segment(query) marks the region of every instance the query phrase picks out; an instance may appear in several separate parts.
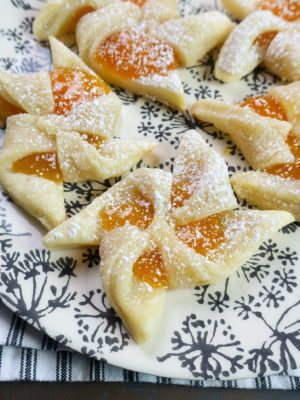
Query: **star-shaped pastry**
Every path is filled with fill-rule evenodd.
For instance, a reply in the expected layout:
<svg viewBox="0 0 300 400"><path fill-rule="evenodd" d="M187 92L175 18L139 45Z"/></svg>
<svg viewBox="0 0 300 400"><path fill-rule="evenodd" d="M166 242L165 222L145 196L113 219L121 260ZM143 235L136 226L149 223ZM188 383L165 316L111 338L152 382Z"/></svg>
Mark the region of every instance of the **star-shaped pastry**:
<svg viewBox="0 0 300 400"><path fill-rule="evenodd" d="M74 108L81 104L90 102L106 96L110 96L115 98L115 102L119 104L117 112L119 113L121 109L121 103L119 99L104 82L101 78L96 75L79 57L60 42L54 38L50 38L51 51L53 63L53 68L51 72L40 72L25 74L13 74L6 71L0 71L0 124L4 124L7 117L24 112L35 115L45 115L49 114L66 115Z"/></svg>
<svg viewBox="0 0 300 400"><path fill-rule="evenodd" d="M160 318L166 291L170 289L191 288L198 284L204 285L217 282L229 276L251 256L263 241L283 226L295 220L290 213L282 211L236 210L237 203L230 185L225 161L203 141L197 132L191 130L182 139L174 167L174 174L154 169L141 169L136 171L95 200L81 212L66 221L46 235L44 239L45 245L51 249L101 244L101 275L104 288L108 297L134 338L139 342L145 341L154 335L155 327Z"/></svg>
<svg viewBox="0 0 300 400"><path fill-rule="evenodd" d="M148 152L155 148L157 143L134 140L124 140L112 137L115 131L115 121L112 117L119 104L115 102L115 97L108 95L89 103L84 103L71 110L67 116L60 116L52 115L41 117L25 114L9 117L7 121L7 128L3 148L0 154L0 183L16 202L30 214L38 219L47 229L51 229L66 219L64 203L63 182L75 182L87 180L104 180L108 178L120 176L126 173Z"/></svg>
<svg viewBox="0 0 300 400"><path fill-rule="evenodd" d="M215 74L218 79L229 82L241 79L244 76L253 71L255 67L262 63L273 73L285 80L295 81L300 79L300 48L299 44L300 36L299 26L300 16L300 5L298 1L292 0L253 0L247 1L227 0L223 0L223 4L238 18L245 18L232 32L227 39L219 55L216 65Z"/></svg>
<svg viewBox="0 0 300 400"><path fill-rule="evenodd" d="M214 47L222 44L232 29L234 25L226 15L216 11L180 18L171 19L161 24L145 23L142 18L141 10L137 5L130 2L118 2L86 15L78 22L76 34L80 57L108 82L136 93L157 99L181 110L185 110L186 106L183 88L177 69L181 66L190 66Z"/></svg>
<svg viewBox="0 0 300 400"><path fill-rule="evenodd" d="M35 217L48 229L52 229L66 218L64 205L63 182L76 182L86 180L103 180L125 174L148 152L157 145L149 142L114 138L122 104L119 99L101 79L77 56L56 39L50 38L51 49L53 61L53 69L50 74L45 72L22 75L17 75L0 71L1 93L0 101L17 108L12 114L19 114L9 117L3 149L0 156L0 183L18 204ZM0 114L3 122L11 113L5 113ZM24 115L22 111L27 112L34 115Z"/></svg>
<svg viewBox="0 0 300 400"><path fill-rule="evenodd" d="M300 82L295 82L288 85L275 87L269 90L268 95L246 99L241 105L231 105L212 100L200 100L193 107L193 113L199 120L212 123L219 129L229 134L233 140L242 151L250 165L257 171L253 171L237 174L231 178L231 182L238 196L263 209L272 209L285 210L291 212L297 220L300 220L300 94Z"/></svg>
<svg viewBox="0 0 300 400"><path fill-rule="evenodd" d="M44 41L48 40L49 36L53 36L64 42L69 44L74 43L75 39L74 34L76 29L76 25L83 16L88 13L93 12L113 3L119 3L123 0L57 0L47 2L44 6L34 22L33 29L34 34L39 41ZM179 17L177 0L129 0L140 7L142 21L153 21L162 22L169 19Z"/></svg>

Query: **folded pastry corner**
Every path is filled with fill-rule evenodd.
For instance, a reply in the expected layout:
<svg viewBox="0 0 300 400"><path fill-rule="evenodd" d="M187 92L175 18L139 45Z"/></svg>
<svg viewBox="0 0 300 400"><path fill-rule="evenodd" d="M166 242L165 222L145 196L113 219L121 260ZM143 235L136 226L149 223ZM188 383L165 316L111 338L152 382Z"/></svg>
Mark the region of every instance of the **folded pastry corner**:
<svg viewBox="0 0 300 400"><path fill-rule="evenodd" d="M71 111L66 115L60 115L52 114L39 117L37 121L38 128L50 135L56 135L57 132L62 131L68 132L73 131L83 134L97 135L106 138L114 137L119 122L121 111L121 105L120 101L115 94L111 93L88 102L84 102L71 109Z"/></svg>
<svg viewBox="0 0 300 400"><path fill-rule="evenodd" d="M49 41L52 60L53 69L58 68L78 68L86 72L91 75L96 76L95 72L85 64L79 56L71 50L64 44L53 36L49 36Z"/></svg>
<svg viewBox="0 0 300 400"><path fill-rule="evenodd" d="M199 100L192 106L192 112L199 121L208 122L213 124L222 131L230 135L232 139L241 150L249 163L254 169L264 169L272 166L276 164L293 162L295 159L286 141L288 135L292 128L292 126L289 122L269 117L262 116L248 108L242 107L238 105L228 104L215 100Z"/></svg>
<svg viewBox="0 0 300 400"><path fill-rule="evenodd" d="M226 15L216 11L210 11L175 19L169 20L159 25L154 24L148 29L148 33L158 38L163 40L167 43L174 49L180 65L184 67L189 67L195 65L197 61L201 59L212 49L223 44L235 25Z"/></svg>
<svg viewBox="0 0 300 400"><path fill-rule="evenodd" d="M281 176L272 175L266 172L254 171L249 171L249 172L237 174L231 177L231 182L235 192L239 198L244 199L250 204L257 206L261 209L270 210L285 210L291 213L297 221L300 221L300 180L291 180L280 177Z"/></svg>
<svg viewBox="0 0 300 400"><path fill-rule="evenodd" d="M47 41L50 35L58 38L61 40L70 44L74 41L74 34L77 23L83 15L84 15L117 0L56 0L54 1L48 1L42 8L34 22L33 27L33 32L36 38L40 41Z"/></svg>
<svg viewBox="0 0 300 400"><path fill-rule="evenodd" d="M5 71L0 70L0 125L4 125L7 117L26 112L30 114L41 115L52 113L54 110L54 102L52 92L52 87L50 78L48 72L40 72L25 74L15 74Z"/></svg>
<svg viewBox="0 0 300 400"><path fill-rule="evenodd" d="M158 143L141 140L127 140L111 138L109 139L104 139L98 136L94 137L92 142L83 138L87 135L81 135L77 132L64 132L62 131L56 134L59 161L64 177L64 181L69 182L75 182L89 180L103 181L108 178L121 176L125 174L141 160L145 155L156 147Z"/></svg>
<svg viewBox="0 0 300 400"><path fill-rule="evenodd" d="M300 80L300 50L299 46L300 36L300 30L296 26L295 29L290 29L287 31L279 32L272 41L268 47L263 59L263 63L271 73L275 74L283 80L292 82L295 81Z"/></svg>
<svg viewBox="0 0 300 400"><path fill-rule="evenodd" d="M170 19L179 18L179 13L178 0L148 0L142 1L141 12L141 16L143 21L149 22L151 23L156 22L161 23ZM134 1L138 4L140 1Z"/></svg>
<svg viewBox="0 0 300 400"><path fill-rule="evenodd" d="M107 233L101 243L100 250L101 261L100 270L104 290L112 306L120 317L128 330L137 343L141 344L147 341L154 336L163 311L166 289L160 286L154 287L141 278L143 273L141 263L135 274L134 268L140 256L151 247L151 242L148 234L139 230L133 226L124 226Z"/></svg>
<svg viewBox="0 0 300 400"><path fill-rule="evenodd" d="M235 17L240 20L244 19L247 15L256 10L261 0L221 0L222 5Z"/></svg>
<svg viewBox="0 0 300 400"><path fill-rule="evenodd" d="M259 10L251 13L230 33L221 50L215 66L215 77L225 82L231 82L239 80L244 76L251 72L263 61L266 50L266 46L261 44L259 38L264 34L271 32L278 32L292 28L293 24L275 15L270 11Z"/></svg>
<svg viewBox="0 0 300 400"><path fill-rule="evenodd" d="M172 207L172 216L180 223L186 223L203 218L215 213L237 208L237 203L229 181L227 166L223 158L206 144L198 132L191 130L182 137L174 164L173 176Z"/></svg>

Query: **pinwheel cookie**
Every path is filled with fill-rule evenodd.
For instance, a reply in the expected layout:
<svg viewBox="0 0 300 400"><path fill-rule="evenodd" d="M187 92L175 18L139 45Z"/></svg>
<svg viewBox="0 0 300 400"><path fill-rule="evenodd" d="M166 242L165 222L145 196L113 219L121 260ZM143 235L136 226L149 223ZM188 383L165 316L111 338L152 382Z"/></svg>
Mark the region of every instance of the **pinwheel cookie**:
<svg viewBox="0 0 300 400"><path fill-rule="evenodd" d="M120 101L116 95L111 92L109 87L77 56L60 42L53 38L50 38L51 50L53 62L53 70L49 73L45 72L41 72L26 74L14 74L4 71L0 71L0 123L4 123L7 117L13 115L24 112L35 115L43 115L50 114L67 115L71 110L80 104L89 102L109 95L115 97L115 102L120 104Z"/></svg>
<svg viewBox="0 0 300 400"><path fill-rule="evenodd" d="M300 217L300 186L299 182L300 174L299 170L300 148L299 130L300 116L300 100L299 95L300 83L296 82L285 86L273 87L267 96L249 98L240 105L230 105L219 102L202 100L196 103L193 108L193 112L198 119L215 124L217 128L229 133L231 137L241 149L250 165L255 169L260 170L256 172L252 171L235 175L232 179L232 183L237 194L251 203L263 209L280 209L290 211L298 221Z"/></svg>
<svg viewBox="0 0 300 400"><path fill-rule="evenodd" d="M232 210L237 206L229 181L226 165L222 158L204 143L197 132L191 131L183 137L174 168L174 176L167 172L150 169L137 170L93 202L84 210L48 233L44 239L45 245L52 249L98 244L101 240L101 274L104 288L113 306L119 314L135 339L139 342L143 342L153 335L155 327L160 317L166 289L189 288L197 284L206 284L213 283L225 278L245 262L264 240L283 226L293 221L292 215L286 212L274 211Z"/></svg>
<svg viewBox="0 0 300 400"><path fill-rule="evenodd" d="M33 27L34 34L39 41L48 40L49 36L54 36L65 42L70 43L75 41L74 35L77 23L86 14L95 11L113 3L119 3L123 0L51 0L42 9L35 21ZM177 0L129 0L140 7L142 20L148 20L162 22L168 19L178 17L178 13Z"/></svg>
<svg viewBox="0 0 300 400"><path fill-rule="evenodd" d="M80 56L86 63L103 77L106 81L139 94L149 96L182 110L186 108L183 88L177 70L177 66L189 66L215 46L220 45L225 39L233 27L233 23L224 15L218 12L206 13L191 17L173 19L160 24L141 24L141 11L138 6L130 2L112 4L85 16L79 22L76 33Z"/></svg>
<svg viewBox="0 0 300 400"><path fill-rule="evenodd" d="M224 1L225 5L235 14L240 17L248 14L244 20L235 28L226 41L220 53L216 64L215 73L217 78L226 82L238 80L252 71L258 65L263 62L271 72L286 80L295 81L300 79L300 30L299 26L300 18L300 5L298 1L292 0L263 0L261 1L249 1L245 2L231 1ZM254 8L256 11L251 12Z"/></svg>
<svg viewBox="0 0 300 400"><path fill-rule="evenodd" d="M115 121L112 116L116 115L115 110L119 106L115 102L115 98L109 95L89 103L82 104L73 109L66 117L53 115L41 117L22 114L7 118L7 129L3 149L0 155L0 183L18 204L39 220L47 229L51 229L60 223L65 219L65 214L63 188L63 181L74 182L85 180L102 180L127 173L145 154L154 148L156 144L143 141L131 140L123 140L109 137L114 134Z"/></svg>

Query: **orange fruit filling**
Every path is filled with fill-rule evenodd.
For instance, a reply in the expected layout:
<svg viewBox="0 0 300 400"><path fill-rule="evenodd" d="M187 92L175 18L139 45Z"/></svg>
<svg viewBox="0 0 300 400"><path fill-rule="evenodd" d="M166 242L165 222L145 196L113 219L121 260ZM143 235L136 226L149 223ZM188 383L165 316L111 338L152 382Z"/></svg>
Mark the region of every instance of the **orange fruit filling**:
<svg viewBox="0 0 300 400"><path fill-rule="evenodd" d="M160 250L156 246L156 248L147 251L142 254L135 263L133 267L133 273L136 278L147 283L155 288L168 288L167 274L164 266L162 254Z"/></svg>
<svg viewBox="0 0 300 400"><path fill-rule="evenodd" d="M191 165L189 165L188 175L176 177L173 181L172 189L171 194L171 205L175 208L183 206L185 201L189 199L193 194L196 188L197 184L201 178L202 171L201 166L198 162L195 162Z"/></svg>
<svg viewBox="0 0 300 400"><path fill-rule="evenodd" d="M74 32L76 29L77 24L79 21L85 14L95 11L95 8L91 6L85 6L78 9L71 18L67 25L68 25L68 32Z"/></svg>
<svg viewBox="0 0 300 400"><path fill-rule="evenodd" d="M173 48L166 43L160 40L135 30L124 30L113 34L104 41L97 49L95 57L97 62L102 65L105 69L113 71L124 78L130 79L150 76L151 74L167 75L168 71L173 70L178 66Z"/></svg>
<svg viewBox="0 0 300 400"><path fill-rule="evenodd" d="M72 108L82 103L91 101L110 92L110 88L98 77L78 68L60 67L56 67L50 74L52 84L52 88L55 105L55 114L64 115L68 113Z"/></svg>
<svg viewBox="0 0 300 400"><path fill-rule="evenodd" d="M185 201L189 199L193 194L195 190L197 182L198 182L200 178L199 175L201 174L201 170L199 168L196 175L195 173L195 176L187 177L185 179L176 181L175 179L173 182L171 196L171 204L173 208L181 207L183 206Z"/></svg>
<svg viewBox="0 0 300 400"><path fill-rule="evenodd" d="M17 173L21 173L29 175L35 175L40 177L46 179L56 182L60 182L63 180L56 152L42 152L40 153L33 153L13 162L13 171Z"/></svg>
<svg viewBox="0 0 300 400"><path fill-rule="evenodd" d="M121 200L120 204L116 205L109 205L100 210L100 216L102 223L103 228L107 231L123 226L127 223L135 226L142 230L147 229L151 222L154 216L154 209L152 203L135 188L127 193L127 197Z"/></svg>
<svg viewBox="0 0 300 400"><path fill-rule="evenodd" d="M22 113L23 111L16 106L10 103L0 96L0 119L5 119L10 116Z"/></svg>
<svg viewBox="0 0 300 400"><path fill-rule="evenodd" d="M187 179L185 180L180 181L176 182L173 182L171 196L171 203L172 207L176 208L178 207L182 207L185 201L189 199L191 196L193 191L192 189L193 183L191 180Z"/></svg>
<svg viewBox="0 0 300 400"><path fill-rule="evenodd" d="M289 146L291 151L295 158L295 162L291 163L286 163L274 165L266 169L266 173L267 172L273 175L277 175L283 178L288 178L294 180L300 180L300 139L296 137L292 132L287 137L286 141Z"/></svg>
<svg viewBox="0 0 300 400"><path fill-rule="evenodd" d="M92 145L98 150L99 150L101 146L106 139L106 138L96 135L92 134L82 133L81 136L85 141Z"/></svg>
<svg viewBox="0 0 300 400"><path fill-rule="evenodd" d="M278 16L288 21L294 21L300 18L300 5L299 0L263 0L258 7L258 9L263 10L267 10L271 11L274 15Z"/></svg>
<svg viewBox="0 0 300 400"><path fill-rule="evenodd" d="M271 32L267 32L260 35L258 37L255 41L259 46L264 47L268 47L269 45L275 37L276 36L278 32L276 31L269 31Z"/></svg>
<svg viewBox="0 0 300 400"><path fill-rule="evenodd" d="M176 235L185 243L192 248L198 253L204 256L210 257L209 252L210 252L218 248L224 242L225 238L225 234L224 213L218 213L195 222L180 226L176 226L175 229Z"/></svg>
<svg viewBox="0 0 300 400"><path fill-rule="evenodd" d="M285 111L282 107L280 103L275 97L268 95L264 96L250 97L240 104L240 106L249 108L253 111L262 116L266 117L275 118L283 121L287 121L287 117Z"/></svg>
<svg viewBox="0 0 300 400"><path fill-rule="evenodd" d="M300 18L300 4L299 0L263 0L257 9L263 10L267 10L271 11L274 15L278 16L288 21L294 21ZM258 37L256 41L260 46L267 47L271 42L274 38L278 32L266 32Z"/></svg>
<svg viewBox="0 0 300 400"><path fill-rule="evenodd" d="M147 0L128 0L131 1L133 3L134 3L140 7L141 7L145 4Z"/></svg>
<svg viewBox="0 0 300 400"><path fill-rule="evenodd" d="M249 108L260 115L263 116L274 118L284 121L287 121L287 117L285 112L280 103L277 99L271 96L267 95L268 96L251 97L245 100L240 106ZM284 178L288 178L296 180L300 180L300 139L296 137L296 135L291 132L286 138L286 142L289 146L291 151L295 158L295 162L291 163L280 164L274 165L266 169L266 173L267 172L271 174L280 176Z"/></svg>

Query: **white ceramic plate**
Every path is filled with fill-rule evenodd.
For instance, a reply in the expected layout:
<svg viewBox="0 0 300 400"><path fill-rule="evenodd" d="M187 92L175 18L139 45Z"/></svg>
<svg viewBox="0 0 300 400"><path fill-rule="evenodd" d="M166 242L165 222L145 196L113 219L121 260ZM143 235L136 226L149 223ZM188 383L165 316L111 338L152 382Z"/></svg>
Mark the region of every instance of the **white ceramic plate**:
<svg viewBox="0 0 300 400"><path fill-rule="evenodd" d="M235 275L219 286L197 288L190 290L169 292L164 315L156 338L145 347L139 347L130 338L108 303L102 288L99 275L99 257L96 249L88 249L51 253L43 248L41 240L45 232L37 223L11 202L5 194L0 194L0 293L4 303L28 322L60 342L91 357L102 358L113 364L135 370L169 377L229 379L271 374L300 366L299 297L300 265L298 254L300 235L299 225L291 224L261 246L258 251ZM182 134L190 128L196 128L203 137L227 159L231 174L248 168L241 155L233 144L208 125L197 126L189 114L183 115L159 104L122 91L117 91L124 103L121 134L155 139L161 143L155 154L144 162L149 165L170 169ZM0 67L16 72L30 72L50 68L49 50L37 43L32 36L32 22L43 2L38 0L2 0L0 20ZM225 85L214 79L213 72L215 54L213 53L194 66L181 72L186 93L191 103L197 98L218 98L229 101L242 101L246 96L266 92L276 79L260 69L237 83ZM100 183L91 182L65 185L67 212L73 215L114 182ZM181 12L185 14L220 8L217 2L206 0L187 0L181 3Z"/></svg>

